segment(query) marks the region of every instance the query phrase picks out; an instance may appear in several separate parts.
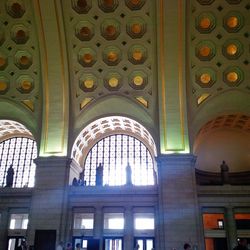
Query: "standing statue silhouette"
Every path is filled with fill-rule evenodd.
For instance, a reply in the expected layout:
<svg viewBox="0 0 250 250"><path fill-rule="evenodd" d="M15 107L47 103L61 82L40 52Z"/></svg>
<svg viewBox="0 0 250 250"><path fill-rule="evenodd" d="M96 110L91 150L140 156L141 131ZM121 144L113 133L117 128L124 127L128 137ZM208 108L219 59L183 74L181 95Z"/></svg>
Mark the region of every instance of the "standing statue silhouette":
<svg viewBox="0 0 250 250"><path fill-rule="evenodd" d="M6 187L12 187L13 183L14 172L13 165L10 165L10 166L7 171L6 180Z"/></svg>
<svg viewBox="0 0 250 250"><path fill-rule="evenodd" d="M96 186L102 186L103 184L103 164L99 163L98 167L96 169Z"/></svg>

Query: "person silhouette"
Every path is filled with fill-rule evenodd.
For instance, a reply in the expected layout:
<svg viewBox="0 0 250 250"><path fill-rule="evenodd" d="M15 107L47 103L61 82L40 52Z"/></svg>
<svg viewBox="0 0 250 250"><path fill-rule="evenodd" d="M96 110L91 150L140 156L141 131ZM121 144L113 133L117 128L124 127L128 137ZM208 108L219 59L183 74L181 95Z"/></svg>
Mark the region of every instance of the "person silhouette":
<svg viewBox="0 0 250 250"><path fill-rule="evenodd" d="M11 164L7 171L6 180L6 187L12 187L13 183L14 172L13 165Z"/></svg>
<svg viewBox="0 0 250 250"><path fill-rule="evenodd" d="M191 245L187 243L185 243L183 247L184 249L185 250L191 250Z"/></svg>

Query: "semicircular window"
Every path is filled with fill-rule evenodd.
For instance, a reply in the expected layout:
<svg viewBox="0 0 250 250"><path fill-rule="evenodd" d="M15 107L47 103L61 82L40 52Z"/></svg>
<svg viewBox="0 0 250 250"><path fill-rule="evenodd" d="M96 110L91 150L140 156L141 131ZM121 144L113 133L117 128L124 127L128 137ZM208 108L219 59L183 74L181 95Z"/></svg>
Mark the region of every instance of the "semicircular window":
<svg viewBox="0 0 250 250"><path fill-rule="evenodd" d="M24 137L12 137L1 142L0 145L0 186L4 187L9 186L17 188L28 187L34 187L36 166L33 161L37 156L37 147L36 142L32 139ZM7 177L8 169L12 165L14 172L12 184L7 184Z"/></svg>
<svg viewBox="0 0 250 250"><path fill-rule="evenodd" d="M101 183L105 186L116 186L128 184L126 167L129 165L131 168L131 181L133 185L154 185L155 181L155 175L153 159L147 147L140 141L134 137L123 134L114 134L102 139L95 144L88 153L84 165L84 181L86 186L92 186L96 185L97 175L98 170L97 169L100 163L103 167L102 179Z"/></svg>

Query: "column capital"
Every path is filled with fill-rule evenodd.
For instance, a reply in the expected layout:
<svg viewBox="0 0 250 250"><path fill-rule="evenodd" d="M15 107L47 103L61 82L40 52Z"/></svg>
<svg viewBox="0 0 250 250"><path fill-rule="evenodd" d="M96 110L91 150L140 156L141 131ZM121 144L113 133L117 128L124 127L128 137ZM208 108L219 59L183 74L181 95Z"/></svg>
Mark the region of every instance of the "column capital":
<svg viewBox="0 0 250 250"><path fill-rule="evenodd" d="M197 157L195 155L191 154L162 154L156 157L156 159L157 163L162 164L175 163L179 162L178 163L182 165L182 164L186 164L188 161L193 167L194 165Z"/></svg>
<svg viewBox="0 0 250 250"><path fill-rule="evenodd" d="M65 166L65 164L68 168L71 165L72 161L72 159L68 157L62 156L49 156L47 157L39 157L34 160L35 164L40 167L57 167L62 165Z"/></svg>

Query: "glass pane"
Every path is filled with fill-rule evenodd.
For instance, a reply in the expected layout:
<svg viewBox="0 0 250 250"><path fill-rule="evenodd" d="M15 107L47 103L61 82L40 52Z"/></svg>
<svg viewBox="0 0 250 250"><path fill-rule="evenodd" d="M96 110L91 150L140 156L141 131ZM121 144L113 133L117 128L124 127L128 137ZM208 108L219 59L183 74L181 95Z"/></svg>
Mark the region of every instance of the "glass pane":
<svg viewBox="0 0 250 250"><path fill-rule="evenodd" d="M152 250L153 248L153 240L151 239L146 239L146 250Z"/></svg>
<svg viewBox="0 0 250 250"><path fill-rule="evenodd" d="M15 250L16 239L12 238L13 239L9 239L8 244L8 250Z"/></svg>
<svg viewBox="0 0 250 250"><path fill-rule="evenodd" d="M74 216L74 229L93 229L94 225L94 214L92 213L76 213Z"/></svg>
<svg viewBox="0 0 250 250"><path fill-rule="evenodd" d="M135 229L138 230L145 230L154 229L154 219L150 218L136 218L135 221Z"/></svg>
<svg viewBox="0 0 250 250"><path fill-rule="evenodd" d="M153 230L154 228L154 214L152 213L135 213L134 216L134 226L136 230Z"/></svg>
<svg viewBox="0 0 250 250"><path fill-rule="evenodd" d="M105 250L122 250L122 239L105 239Z"/></svg>
<svg viewBox="0 0 250 250"><path fill-rule="evenodd" d="M87 245L88 241L87 240L83 240L82 243L82 247L85 249L87 249L87 247L88 243Z"/></svg>
<svg viewBox="0 0 250 250"><path fill-rule="evenodd" d="M104 216L104 229L123 229L124 227L124 220L123 213L105 213Z"/></svg>
<svg viewBox="0 0 250 250"><path fill-rule="evenodd" d="M110 218L108 221L108 228L111 229L123 229L124 227L124 219L122 218Z"/></svg>
<svg viewBox="0 0 250 250"><path fill-rule="evenodd" d="M9 229L27 229L28 223L28 214L11 214L10 220Z"/></svg>

